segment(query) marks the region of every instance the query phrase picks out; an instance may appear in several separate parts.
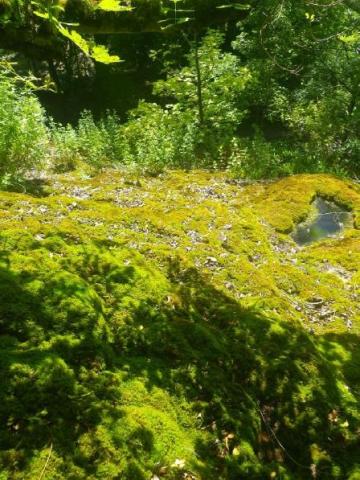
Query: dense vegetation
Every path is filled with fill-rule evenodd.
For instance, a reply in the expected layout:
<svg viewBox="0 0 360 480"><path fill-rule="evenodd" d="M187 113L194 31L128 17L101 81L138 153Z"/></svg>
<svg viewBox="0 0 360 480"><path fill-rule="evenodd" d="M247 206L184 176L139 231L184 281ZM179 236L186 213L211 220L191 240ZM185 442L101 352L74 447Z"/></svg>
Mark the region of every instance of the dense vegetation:
<svg viewBox="0 0 360 480"><path fill-rule="evenodd" d="M116 8L117 2L5 2L0 9L0 21L4 43L17 50L20 73L31 64L37 76L50 79L65 99L75 81L91 83L97 74L93 61L114 62L123 55L127 61L111 67L115 71L132 67L146 84L146 71L152 83L152 92L139 86L137 95L147 97L124 120L125 111L104 114L95 123L90 113L83 113L78 126L57 126L36 107L37 115L31 120L22 109L37 102L34 95L23 91L23 86L13 86L14 74L8 64L12 59L4 54L3 71L11 74L1 79L3 96L10 90L17 88L17 94L12 95L12 111L19 109L26 122L35 121L37 125L31 135L38 133L44 152L30 150L26 162L19 154L19 166L50 158L56 168L72 168L80 159L95 165L136 166L152 172L159 172L165 167L189 167L229 168L239 176L266 177L305 171L331 171L339 174L358 175L360 152L358 133L360 128L359 105L360 64L359 9L354 2L314 3L270 0L258 5L206 2L135 2L133 11L103 12ZM140 39L119 41L116 36L97 34L110 31L122 32L127 24L129 30L137 28L150 32L146 40L140 34ZM10 117L2 128L2 149L11 150L18 141L15 131L9 138L7 132L11 125ZM110 52L100 41L111 47L116 44L118 52ZM92 31L99 36L90 37L85 34ZM10 161L9 174L15 161ZM93 96L102 94L94 90Z"/></svg>
<svg viewBox="0 0 360 480"><path fill-rule="evenodd" d="M209 0L0 0L0 480L121 480L360 479L360 308L360 7L357 0L251 0L244 2ZM314 198L332 200L352 219L342 233L302 248L290 235L297 224L316 215Z"/></svg>

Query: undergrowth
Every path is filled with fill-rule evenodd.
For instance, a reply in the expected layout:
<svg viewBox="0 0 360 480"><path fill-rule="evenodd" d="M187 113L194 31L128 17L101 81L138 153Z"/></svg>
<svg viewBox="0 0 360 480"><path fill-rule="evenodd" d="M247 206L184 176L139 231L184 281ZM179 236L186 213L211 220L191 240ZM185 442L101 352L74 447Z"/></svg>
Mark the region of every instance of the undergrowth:
<svg viewBox="0 0 360 480"><path fill-rule="evenodd" d="M299 173L332 173L338 175L355 177L359 175L359 154L357 101L340 82L333 96L326 93L308 81L301 82L300 92L295 96L272 78L270 84L259 77L258 65L241 63L246 42L241 33L229 51L224 50L224 34L210 29L199 43L190 40L181 66L164 64L164 79L153 82L153 103L142 101L128 115L127 121L121 123L116 114L109 112L96 122L90 111L84 111L77 125L61 125L46 116L37 98L27 84L20 86L17 78L3 72L0 76L0 97L2 120L0 124L0 182L4 185L18 182L29 171L46 167L55 172L71 171L82 165L99 170L110 166L126 170L157 175L168 169L184 169L205 168L216 171L229 171L235 178L276 178ZM256 119L256 112L260 108L262 120ZM313 98L314 92L321 92L320 97Z"/></svg>

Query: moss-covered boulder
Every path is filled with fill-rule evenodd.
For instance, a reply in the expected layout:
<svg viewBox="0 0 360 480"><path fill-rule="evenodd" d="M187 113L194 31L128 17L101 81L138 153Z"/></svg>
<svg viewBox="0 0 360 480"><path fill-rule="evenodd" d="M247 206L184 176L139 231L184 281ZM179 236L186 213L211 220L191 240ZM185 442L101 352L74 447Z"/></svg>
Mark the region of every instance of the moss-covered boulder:
<svg viewBox="0 0 360 480"><path fill-rule="evenodd" d="M243 184L221 174L172 172L157 178L136 178L109 171L92 178L75 173L56 177L32 194L0 193L0 479L145 480L169 479L218 480L259 479L360 478L360 349L360 185L324 175L300 175L269 183ZM354 224L339 235L302 247L296 246L289 232L311 212L311 201L317 196L332 199L352 212Z"/></svg>

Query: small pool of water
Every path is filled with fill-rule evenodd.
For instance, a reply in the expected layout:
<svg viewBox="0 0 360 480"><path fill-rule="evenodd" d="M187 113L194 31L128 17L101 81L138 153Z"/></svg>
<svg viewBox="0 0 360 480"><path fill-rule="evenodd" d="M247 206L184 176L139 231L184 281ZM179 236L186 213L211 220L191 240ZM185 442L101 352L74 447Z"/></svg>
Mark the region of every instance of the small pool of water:
<svg viewBox="0 0 360 480"><path fill-rule="evenodd" d="M323 238L335 236L347 227L351 227L353 224L353 218L352 213L346 210L333 202L317 197L312 204L316 212L309 219L298 225L292 234L292 237L298 245L306 245L317 241Z"/></svg>

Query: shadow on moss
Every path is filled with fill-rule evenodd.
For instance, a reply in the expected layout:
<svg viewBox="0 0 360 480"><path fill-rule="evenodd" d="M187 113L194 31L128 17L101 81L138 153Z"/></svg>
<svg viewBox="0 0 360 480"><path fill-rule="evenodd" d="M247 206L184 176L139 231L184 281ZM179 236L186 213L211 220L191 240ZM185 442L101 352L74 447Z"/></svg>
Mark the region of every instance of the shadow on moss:
<svg viewBox="0 0 360 480"><path fill-rule="evenodd" d="M160 275L143 266L127 265L113 253L92 245L73 247L72 255L58 256L59 271L49 271L45 264L33 270L13 266L10 252L2 252L0 272L0 370L2 381L0 393L0 466L12 479L25 478L24 472L41 470L45 460L39 459L39 468L32 465L35 456L51 444L54 450L54 472L49 478L91 479L95 478L145 480L158 471L160 458L169 459L164 450L176 453L175 443L188 442L195 448L186 465L186 471L202 479L213 479L266 478L273 472L285 478L307 479L316 474L318 478L349 478L356 468L356 452L359 448L359 378L356 346L359 338L352 334L312 337L299 325L265 318L260 311L243 309L237 302L213 286L206 277L193 268L185 268L179 260L170 260L162 285ZM144 382L146 389L139 389L136 399L128 400L123 388ZM182 478L183 472L167 466L165 479ZM180 420L182 409L193 412ZM199 431L188 440L186 432Z"/></svg>
<svg viewBox="0 0 360 480"><path fill-rule="evenodd" d="M359 419L358 391L360 382L359 373L352 369L352 378L348 374L349 367L359 365L354 360L358 339L356 335L335 335L330 338L312 337L300 325L263 318L261 312L245 310L235 301L216 289L195 269L183 269L180 262L170 262L168 275L175 287L174 304L162 306L158 315L144 320L144 306L138 311L145 330L129 353L136 352L129 374L146 376L149 390L157 385L174 394L183 394L199 413L203 426L213 433L209 442L198 442L197 454L206 464L197 470L203 478L237 479L242 478L265 478L273 472L295 478L337 478L348 475L356 468L356 451L360 446L358 433Z"/></svg>
<svg viewBox="0 0 360 480"><path fill-rule="evenodd" d="M50 183L48 180L40 178L30 178L28 179L23 179L18 182L13 182L3 188L4 191L20 193L25 193L33 197L41 198L48 197L51 193Z"/></svg>

